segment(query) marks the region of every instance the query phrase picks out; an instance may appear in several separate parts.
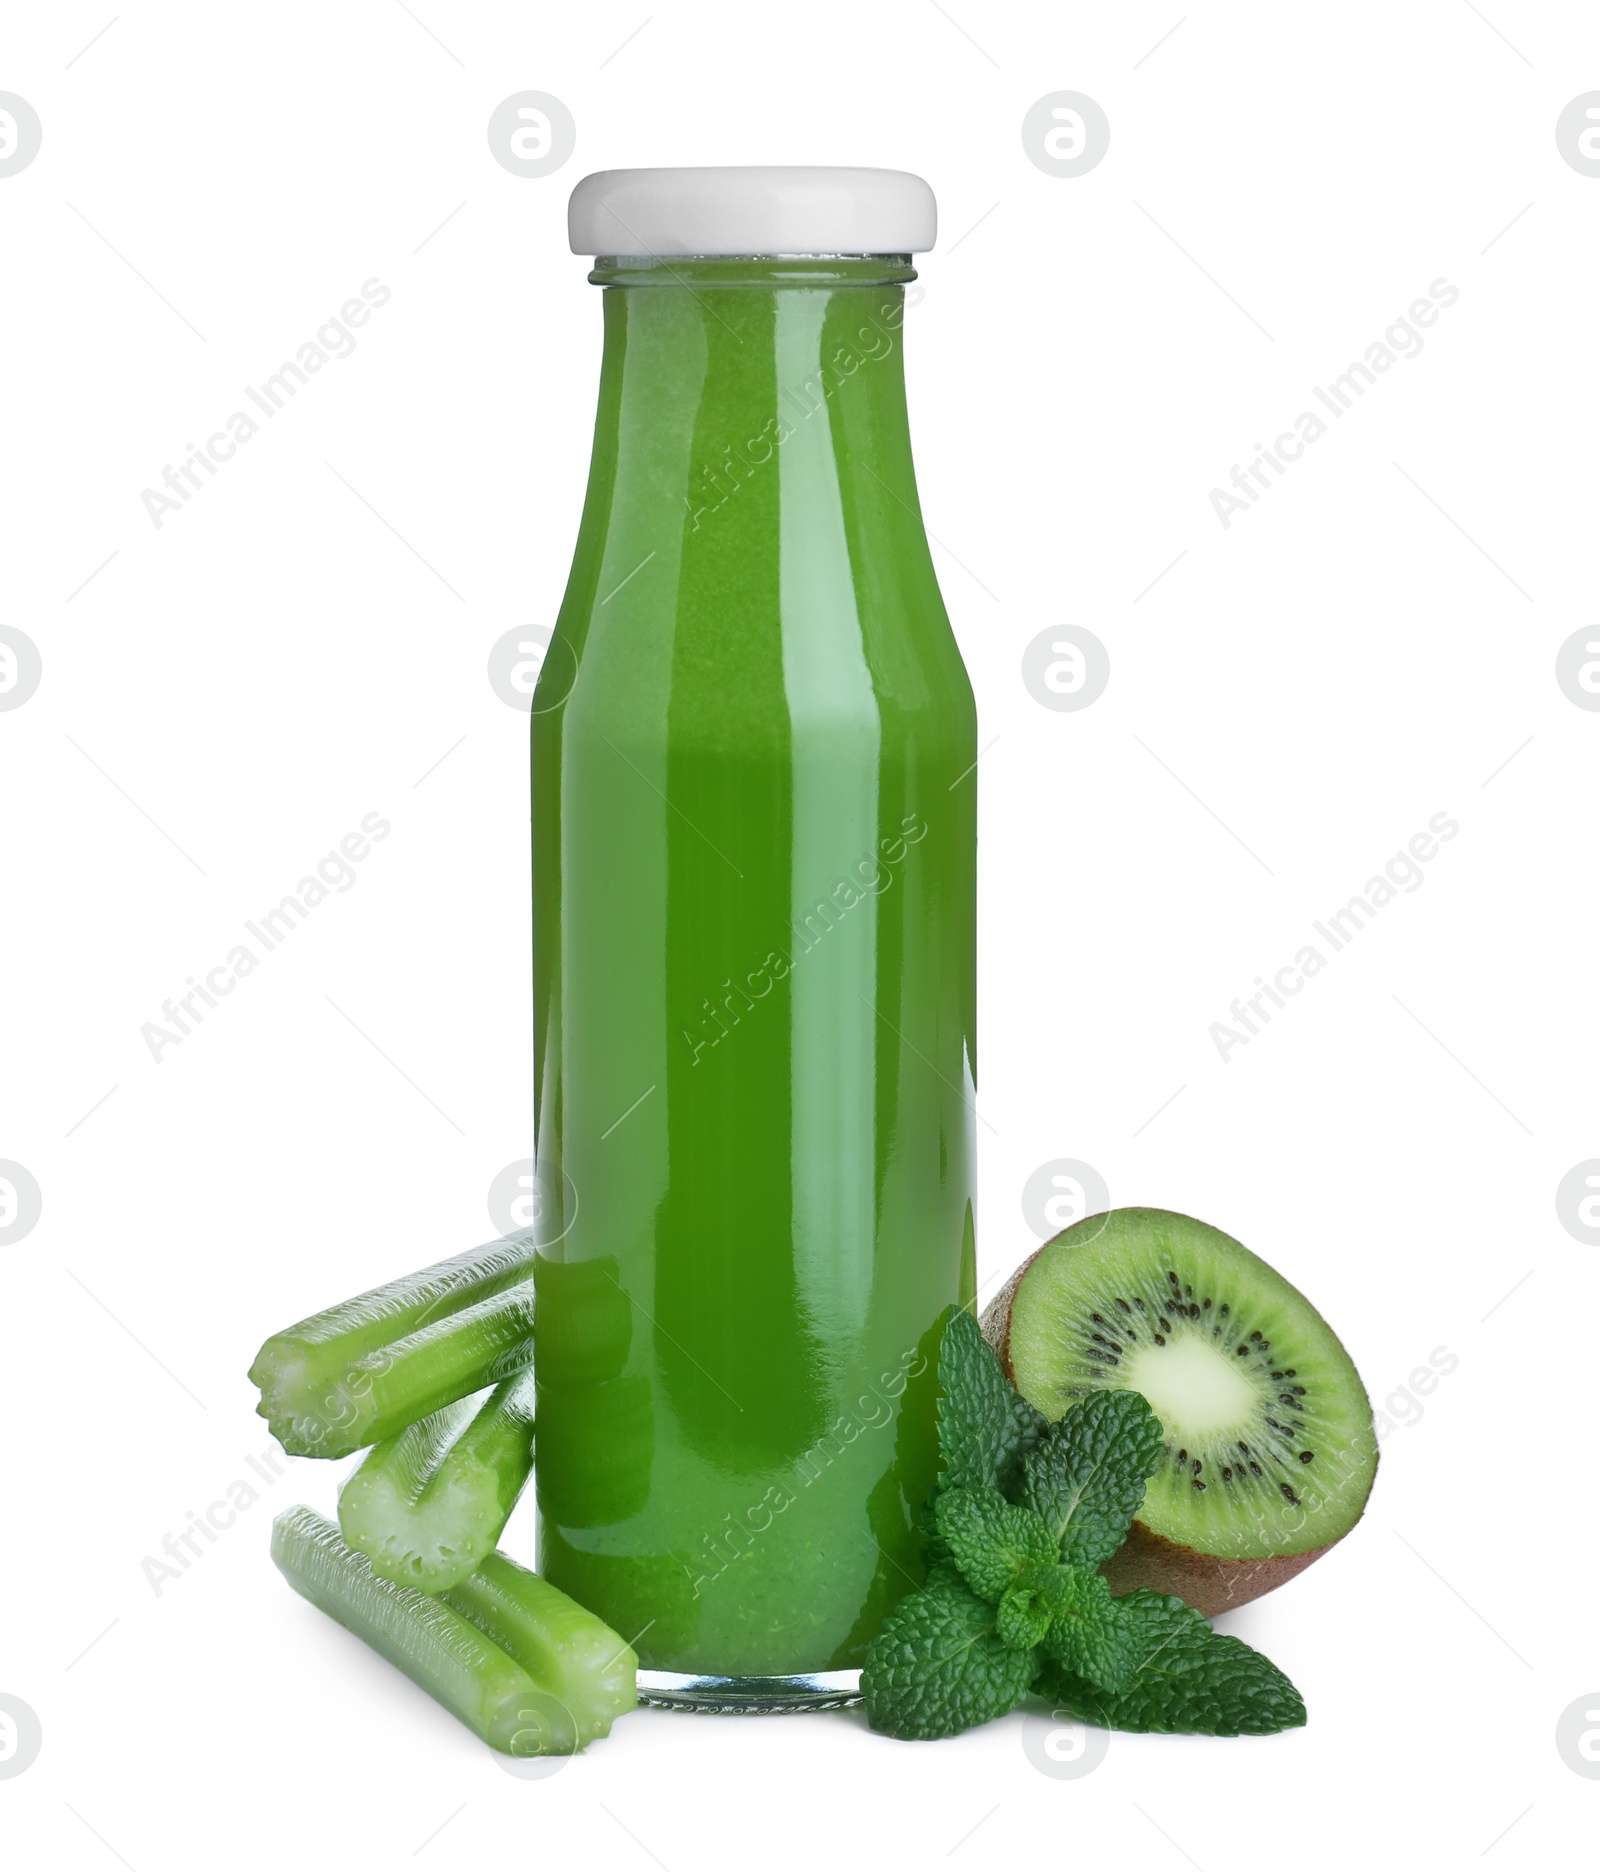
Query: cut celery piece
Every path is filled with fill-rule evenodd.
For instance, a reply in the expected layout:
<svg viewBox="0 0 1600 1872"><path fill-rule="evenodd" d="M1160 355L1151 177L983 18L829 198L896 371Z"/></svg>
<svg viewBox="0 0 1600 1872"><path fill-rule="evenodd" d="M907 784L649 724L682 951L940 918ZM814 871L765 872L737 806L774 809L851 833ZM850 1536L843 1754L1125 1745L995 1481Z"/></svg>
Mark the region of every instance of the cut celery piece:
<svg viewBox="0 0 1600 1872"><path fill-rule="evenodd" d="M536 1682L527 1670L471 1621L441 1600L376 1577L366 1559L345 1545L333 1524L303 1505L284 1511L274 1523L271 1549L274 1562L295 1590L377 1650L497 1751L517 1756L573 1753L585 1740L561 1699Z"/></svg>
<svg viewBox="0 0 1600 1872"><path fill-rule="evenodd" d="M352 1373L363 1361L448 1316L478 1304L531 1277L537 1257L532 1232L499 1239L396 1280L312 1316L270 1337L261 1347L248 1375L262 1392L258 1410L292 1455L338 1455L377 1439L375 1434L341 1442L342 1430L356 1415L363 1379L351 1390ZM476 1389L506 1374L496 1371L463 1388ZM341 1447L322 1447L332 1440Z"/></svg>
<svg viewBox="0 0 1600 1872"><path fill-rule="evenodd" d="M285 1409L281 1395L264 1393L260 1411L284 1448L292 1455L336 1458L396 1435L409 1425L459 1399L527 1369L533 1358L534 1285L530 1279L375 1349L349 1367L324 1402L336 1408L316 1408L309 1418L293 1405Z"/></svg>
<svg viewBox="0 0 1600 1872"><path fill-rule="evenodd" d="M489 1555L474 1575L442 1595L442 1602L462 1614L560 1701L575 1723L580 1746L608 1733L613 1720L637 1706L637 1657L630 1644L596 1616L543 1579L498 1550Z"/></svg>
<svg viewBox="0 0 1600 1872"><path fill-rule="evenodd" d="M450 1404L376 1446L343 1485L339 1498L339 1526L345 1541L368 1558L377 1575L434 1595L464 1580L491 1553L532 1469L534 1382L526 1372L485 1393Z"/></svg>

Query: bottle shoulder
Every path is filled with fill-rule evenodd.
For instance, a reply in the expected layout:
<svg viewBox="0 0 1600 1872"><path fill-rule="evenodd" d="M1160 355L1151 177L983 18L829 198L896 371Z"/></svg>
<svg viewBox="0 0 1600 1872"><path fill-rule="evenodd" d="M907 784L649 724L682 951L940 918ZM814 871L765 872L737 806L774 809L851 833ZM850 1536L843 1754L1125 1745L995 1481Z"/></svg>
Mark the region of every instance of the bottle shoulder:
<svg viewBox="0 0 1600 1872"><path fill-rule="evenodd" d="M536 715L560 706L570 726L671 733L722 742L816 734L968 739L976 731L972 687L937 592L933 604L747 605L651 605L637 601L624 611L598 604L564 605L535 696Z"/></svg>

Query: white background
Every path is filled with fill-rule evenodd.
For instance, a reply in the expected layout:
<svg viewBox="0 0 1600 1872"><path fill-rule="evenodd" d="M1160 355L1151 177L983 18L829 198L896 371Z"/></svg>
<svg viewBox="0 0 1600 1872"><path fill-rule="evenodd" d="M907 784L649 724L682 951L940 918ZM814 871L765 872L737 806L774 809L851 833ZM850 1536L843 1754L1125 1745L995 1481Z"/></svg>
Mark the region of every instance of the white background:
<svg viewBox="0 0 1600 1872"><path fill-rule="evenodd" d="M988 1864L1006 1854L1145 1867L1551 1864L1594 1837L1600 1788L1560 1759L1557 1717L1600 1685L1592 1596L1595 1250L1561 1228L1556 1183L1600 1148L1592 1065L1596 716L1557 687L1556 650L1594 618L1596 181L1561 161L1555 117L1600 80L1600 16L1575 4L1118 5L712 4L124 5L67 2L11 15L0 81L41 115L39 159L2 181L7 622L40 646L42 686L0 722L8 946L0 1152L39 1179L43 1219L0 1256L6 1335L0 1689L38 1712L43 1752L0 1790L0 1848L17 1867L563 1864ZM485 657L506 630L554 618L578 516L598 362L600 300L564 244L568 189L598 167L736 161L880 163L925 174L942 211L907 346L923 503L982 721L981 1268L987 1285L1033 1245L1020 1191L1047 1160L1086 1160L1122 1202L1184 1208L1236 1233L1311 1293L1397 1420L1365 1523L1301 1581L1224 1622L1288 1669L1310 1705L1305 1732L1250 1741L1119 1736L1091 1775L1058 1779L1029 1760L1022 1715L937 1746L873 1738L858 1713L755 1721L640 1713L548 1779L524 1784L396 1674L290 1594L267 1562L269 1519L296 1498L329 1508L336 1475L301 1464L157 1595L140 1564L271 1446L243 1373L263 1334L316 1306L491 1235L484 1196L529 1136L526 720L490 690ZM139 1031L371 811L394 826L355 877L157 1065ZM393 295L338 360L158 530L139 496L373 276ZM1462 829L1399 900L1225 1065L1207 1030L1440 811ZM1207 498L1440 277L1460 300L1286 476L1224 530ZM1041 173L1019 138L1027 107L1058 88L1087 92L1110 116L1110 155L1077 180ZM529 87L568 104L579 144L560 174L520 180L490 159L489 111ZM1111 655L1110 687L1081 713L1043 709L1021 683L1023 648L1062 622L1092 629ZM1390 1402L1441 1346L1460 1362L1428 1397ZM531 1549L531 1505L506 1544Z"/></svg>

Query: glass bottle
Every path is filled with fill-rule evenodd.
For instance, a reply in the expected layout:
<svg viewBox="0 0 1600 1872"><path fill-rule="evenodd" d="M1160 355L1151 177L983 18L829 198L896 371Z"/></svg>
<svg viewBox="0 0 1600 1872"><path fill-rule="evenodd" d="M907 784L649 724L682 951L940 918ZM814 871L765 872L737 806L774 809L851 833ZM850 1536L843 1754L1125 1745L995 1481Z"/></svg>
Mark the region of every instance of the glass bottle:
<svg viewBox="0 0 1600 1872"><path fill-rule="evenodd" d="M574 250L615 242L589 277L604 288L604 347L590 478L570 580L535 695L532 745L537 1184L542 1218L536 1348L540 1570L636 1644L645 1694L691 1703L793 1707L844 1695L884 1614L922 1578L916 1520L935 1476L933 1339L944 1308L973 1298L975 709L924 537L908 435L901 335L911 250L932 244L932 198L918 179L882 171L623 171L586 179L573 199Z"/></svg>

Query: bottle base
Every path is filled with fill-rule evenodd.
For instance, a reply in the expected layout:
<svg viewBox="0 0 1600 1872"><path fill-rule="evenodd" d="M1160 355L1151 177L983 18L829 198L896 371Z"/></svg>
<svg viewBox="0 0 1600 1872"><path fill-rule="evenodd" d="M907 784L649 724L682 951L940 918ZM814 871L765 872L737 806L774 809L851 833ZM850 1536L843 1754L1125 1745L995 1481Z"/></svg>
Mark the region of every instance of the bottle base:
<svg viewBox="0 0 1600 1872"><path fill-rule="evenodd" d="M782 1676L721 1676L704 1673L679 1673L641 1669L636 1675L641 1704L687 1712L717 1714L775 1714L846 1708L861 1702L858 1670L808 1673Z"/></svg>

